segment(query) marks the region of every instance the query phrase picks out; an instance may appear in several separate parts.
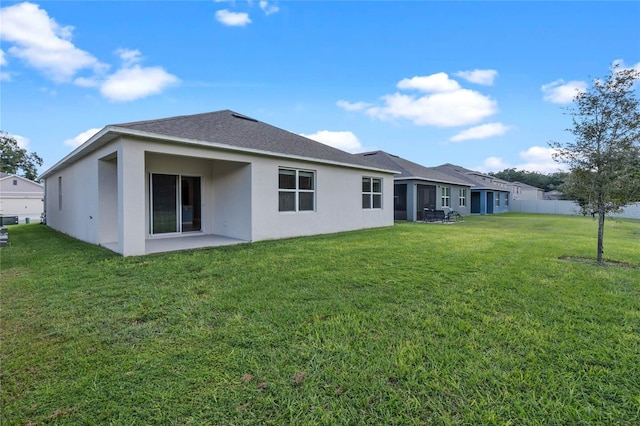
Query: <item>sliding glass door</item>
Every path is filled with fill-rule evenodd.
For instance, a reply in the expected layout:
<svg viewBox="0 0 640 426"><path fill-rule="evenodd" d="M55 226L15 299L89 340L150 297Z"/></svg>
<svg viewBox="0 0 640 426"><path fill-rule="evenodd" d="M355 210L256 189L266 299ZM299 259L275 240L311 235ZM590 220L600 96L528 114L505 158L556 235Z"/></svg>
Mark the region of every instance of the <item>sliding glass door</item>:
<svg viewBox="0 0 640 426"><path fill-rule="evenodd" d="M200 187L200 177L189 177L183 176L181 179L181 198L182 202L181 209L182 214L181 219L181 228L182 232L199 231L201 230L201 200L200 196L201 192Z"/></svg>
<svg viewBox="0 0 640 426"><path fill-rule="evenodd" d="M152 234L161 234L197 231L201 231L201 192L200 177L191 177L168 174L151 174L150 185L150 226Z"/></svg>

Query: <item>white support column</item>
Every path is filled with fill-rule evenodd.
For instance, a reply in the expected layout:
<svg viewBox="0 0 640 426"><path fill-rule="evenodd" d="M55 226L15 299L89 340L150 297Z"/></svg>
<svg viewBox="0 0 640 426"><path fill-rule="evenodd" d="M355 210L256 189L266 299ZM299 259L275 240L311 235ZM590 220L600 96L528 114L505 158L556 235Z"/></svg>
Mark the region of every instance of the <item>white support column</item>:
<svg viewBox="0 0 640 426"><path fill-rule="evenodd" d="M146 238L145 219L146 212L145 205L145 158L144 151L135 142L122 140L118 152L118 221L119 251L123 256L144 255Z"/></svg>

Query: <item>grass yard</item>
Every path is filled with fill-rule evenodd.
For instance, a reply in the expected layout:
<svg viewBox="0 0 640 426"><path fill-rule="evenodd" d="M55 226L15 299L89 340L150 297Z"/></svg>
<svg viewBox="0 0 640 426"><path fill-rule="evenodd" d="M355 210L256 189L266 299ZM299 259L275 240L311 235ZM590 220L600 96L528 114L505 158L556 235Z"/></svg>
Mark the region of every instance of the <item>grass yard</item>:
<svg viewBox="0 0 640 426"><path fill-rule="evenodd" d="M388 228L129 258L69 238L39 224L10 227L10 246L1 250L1 424L227 425L300 424L357 425L598 424L640 425L640 221L607 220L605 232L605 258L621 262L597 267L595 260L597 222L590 218L510 214L468 218L454 225L401 223Z"/></svg>

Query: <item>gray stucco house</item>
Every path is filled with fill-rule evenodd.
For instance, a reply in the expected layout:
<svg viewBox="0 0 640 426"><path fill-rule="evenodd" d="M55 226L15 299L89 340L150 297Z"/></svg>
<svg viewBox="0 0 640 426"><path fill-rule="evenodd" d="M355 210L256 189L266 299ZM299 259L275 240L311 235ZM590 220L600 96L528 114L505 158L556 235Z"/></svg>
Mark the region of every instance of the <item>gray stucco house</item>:
<svg viewBox="0 0 640 426"><path fill-rule="evenodd" d="M456 211L462 215L467 215L471 213L470 204L470 197L473 184L469 180L452 176L434 168L428 168L400 157L381 151L376 151L359 154L361 157L370 161L382 168L400 171L394 177L394 220L421 221L425 219L425 209L433 210Z"/></svg>
<svg viewBox="0 0 640 426"><path fill-rule="evenodd" d="M540 188L520 182L516 181L512 182L508 182L508 186L510 191L512 200L540 200L544 199L544 190Z"/></svg>
<svg viewBox="0 0 640 426"><path fill-rule="evenodd" d="M467 182L471 187L470 210L471 214L482 214L480 215L510 212L510 197L509 182L492 176L451 164L447 163L433 168L448 176Z"/></svg>
<svg viewBox="0 0 640 426"><path fill-rule="evenodd" d="M44 173L47 225L86 242L101 245L125 256L216 245L327 233L393 225L393 169L377 165L360 156L353 155L232 111L226 110L214 112L111 125L107 126Z"/></svg>

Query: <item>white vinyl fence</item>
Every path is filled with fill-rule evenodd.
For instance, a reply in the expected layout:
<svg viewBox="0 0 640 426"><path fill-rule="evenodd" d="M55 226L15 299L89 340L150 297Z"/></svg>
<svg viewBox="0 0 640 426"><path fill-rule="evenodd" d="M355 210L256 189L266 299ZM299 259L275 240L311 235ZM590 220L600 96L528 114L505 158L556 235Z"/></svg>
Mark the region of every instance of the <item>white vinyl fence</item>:
<svg viewBox="0 0 640 426"><path fill-rule="evenodd" d="M580 209L576 202L564 200L511 200L511 212L549 214L572 215L580 215ZM625 207L622 213L618 214L613 214L610 216L625 218L640 219L640 203L636 203Z"/></svg>

